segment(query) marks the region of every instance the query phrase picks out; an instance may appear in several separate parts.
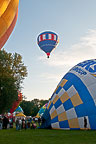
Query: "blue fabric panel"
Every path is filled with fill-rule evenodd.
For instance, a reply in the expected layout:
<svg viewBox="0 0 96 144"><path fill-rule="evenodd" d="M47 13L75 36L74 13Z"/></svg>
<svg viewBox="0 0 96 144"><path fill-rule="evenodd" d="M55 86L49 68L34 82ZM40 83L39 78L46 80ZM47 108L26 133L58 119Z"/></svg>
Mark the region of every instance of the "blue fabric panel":
<svg viewBox="0 0 96 144"><path fill-rule="evenodd" d="M92 115L90 116L89 117L89 121L91 129L95 129L96 131L96 115Z"/></svg>
<svg viewBox="0 0 96 144"><path fill-rule="evenodd" d="M79 117L83 117L87 115L87 111L85 105L83 104L81 104L77 106L76 105L75 110L78 118Z"/></svg>
<svg viewBox="0 0 96 144"><path fill-rule="evenodd" d="M77 84L75 84L75 87L79 94L81 98L84 103L89 101L93 100L88 90L84 84L82 82L78 81L77 80Z"/></svg>
<svg viewBox="0 0 96 144"><path fill-rule="evenodd" d="M67 101L63 103L63 104L65 111L69 110L69 109L73 108L73 105L70 99L67 100Z"/></svg>
<svg viewBox="0 0 96 144"><path fill-rule="evenodd" d="M58 122L58 116L57 116L51 120L51 124L52 123Z"/></svg>
<svg viewBox="0 0 96 144"><path fill-rule="evenodd" d="M44 120L45 118L44 124L43 122L41 128L46 128L51 126L51 120L50 116L49 111L50 110L46 109L42 117Z"/></svg>
<svg viewBox="0 0 96 144"><path fill-rule="evenodd" d="M41 48L40 46L41 50L42 50L46 53L50 52L49 53L56 47L50 46L46 46Z"/></svg>
<svg viewBox="0 0 96 144"><path fill-rule="evenodd" d="M56 109L62 104L61 100L59 98L56 103L54 105Z"/></svg>
<svg viewBox="0 0 96 144"><path fill-rule="evenodd" d="M45 52L48 53L46 52L51 52L56 46L57 45L56 41L50 40L45 40L40 42L38 43L40 44L38 44L41 49ZM49 46L49 44L50 44L50 45Z"/></svg>
<svg viewBox="0 0 96 144"><path fill-rule="evenodd" d="M68 120L64 121L59 122L60 128L69 128Z"/></svg>
<svg viewBox="0 0 96 144"><path fill-rule="evenodd" d="M46 39L48 39L48 34L46 34Z"/></svg>
<svg viewBox="0 0 96 144"><path fill-rule="evenodd" d="M56 45L56 41L50 40L46 40L39 42L38 46L39 45L41 47L46 47L46 44L48 47L49 44L54 47Z"/></svg>
<svg viewBox="0 0 96 144"><path fill-rule="evenodd" d="M80 130L80 128L70 128L70 130Z"/></svg>
<svg viewBox="0 0 96 144"><path fill-rule="evenodd" d="M52 102L49 108L49 112L51 108L52 108L53 104Z"/></svg>
<svg viewBox="0 0 96 144"><path fill-rule="evenodd" d="M50 31L47 31L43 32L39 35L46 34L55 34L56 36L56 33Z"/></svg>
<svg viewBox="0 0 96 144"><path fill-rule="evenodd" d="M66 92L72 85L71 81L68 80L63 87L65 90Z"/></svg>
<svg viewBox="0 0 96 144"><path fill-rule="evenodd" d="M96 115L96 109L95 105L93 101L88 101L90 102L85 103L85 105L87 113L88 116L92 115Z"/></svg>
<svg viewBox="0 0 96 144"><path fill-rule="evenodd" d="M59 92L62 88L63 87L59 86L56 92L57 95Z"/></svg>

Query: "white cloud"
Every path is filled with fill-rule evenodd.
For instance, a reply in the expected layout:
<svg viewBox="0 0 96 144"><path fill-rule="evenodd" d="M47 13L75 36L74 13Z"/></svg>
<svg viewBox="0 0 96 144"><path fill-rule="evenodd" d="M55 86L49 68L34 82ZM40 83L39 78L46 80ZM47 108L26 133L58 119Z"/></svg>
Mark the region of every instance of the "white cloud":
<svg viewBox="0 0 96 144"><path fill-rule="evenodd" d="M50 73L52 74L48 73L43 73L43 75L42 73L40 77L46 79L48 81L59 82L62 77L61 76L63 75L59 74L54 74Z"/></svg>

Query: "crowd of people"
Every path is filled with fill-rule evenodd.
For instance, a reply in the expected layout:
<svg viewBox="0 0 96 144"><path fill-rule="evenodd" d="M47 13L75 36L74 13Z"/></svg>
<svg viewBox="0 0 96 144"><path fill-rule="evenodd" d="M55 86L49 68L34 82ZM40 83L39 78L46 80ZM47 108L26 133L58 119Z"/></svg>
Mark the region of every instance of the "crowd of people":
<svg viewBox="0 0 96 144"><path fill-rule="evenodd" d="M37 123L34 119L30 118L29 119L27 118L24 119L23 117L23 119L19 118L17 118L16 121L16 130L26 129L24 130L29 129L33 129L37 128Z"/></svg>
<svg viewBox="0 0 96 144"><path fill-rule="evenodd" d="M16 128L16 130L26 129L24 130L29 129L41 128L40 127L41 123L41 119L39 117L38 119L32 118L26 118L28 117L24 118L16 118L18 119L11 118L7 118L5 115L4 117L0 117L0 129L5 129L14 128L12 127Z"/></svg>
<svg viewBox="0 0 96 144"><path fill-rule="evenodd" d="M8 119L5 115L4 117L0 117L0 129L5 129L13 127L13 119Z"/></svg>

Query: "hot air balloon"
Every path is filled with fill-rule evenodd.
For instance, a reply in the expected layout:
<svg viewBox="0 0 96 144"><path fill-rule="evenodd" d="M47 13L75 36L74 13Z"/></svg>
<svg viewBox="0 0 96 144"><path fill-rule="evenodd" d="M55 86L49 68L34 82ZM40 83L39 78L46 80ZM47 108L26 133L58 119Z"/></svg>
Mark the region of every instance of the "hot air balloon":
<svg viewBox="0 0 96 144"><path fill-rule="evenodd" d="M46 109L48 103L44 104L46 105L43 105L39 111L36 116L37 118L41 117L44 113Z"/></svg>
<svg viewBox="0 0 96 144"><path fill-rule="evenodd" d="M19 0L0 0L0 49L2 48L8 39L14 28L17 20L18 12L18 8Z"/></svg>
<svg viewBox="0 0 96 144"><path fill-rule="evenodd" d="M55 48L56 48L57 45L59 41L58 35L56 33L49 31L47 31L42 33L38 36L37 41L37 42L41 50L42 50L47 54L47 58L49 58L51 51Z"/></svg>
<svg viewBox="0 0 96 144"><path fill-rule="evenodd" d="M11 110L10 108L10 113L13 113L19 105L22 100L22 93L20 92L18 92L18 100L16 100L13 104Z"/></svg>
<svg viewBox="0 0 96 144"><path fill-rule="evenodd" d="M20 113L21 111L23 114L23 110L19 105L15 110L14 112Z"/></svg>
<svg viewBox="0 0 96 144"><path fill-rule="evenodd" d="M87 60L78 64L71 69L69 71L61 80L48 103L47 107L43 116L44 117L46 124L41 126L45 127L49 127L51 125L52 128L55 129L86 129L84 128L91 129L95 129L96 131L96 59L91 59L93 60Z"/></svg>

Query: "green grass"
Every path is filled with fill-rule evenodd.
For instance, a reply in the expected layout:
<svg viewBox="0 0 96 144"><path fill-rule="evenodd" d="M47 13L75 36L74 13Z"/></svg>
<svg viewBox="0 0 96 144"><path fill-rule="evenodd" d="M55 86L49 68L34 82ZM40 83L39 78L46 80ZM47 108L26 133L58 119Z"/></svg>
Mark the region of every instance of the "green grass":
<svg viewBox="0 0 96 144"><path fill-rule="evenodd" d="M0 130L0 144L96 144L96 131L84 131L70 130L72 131L64 130L50 130L37 129L33 130L35 129L17 131L14 129L9 129L7 130Z"/></svg>

